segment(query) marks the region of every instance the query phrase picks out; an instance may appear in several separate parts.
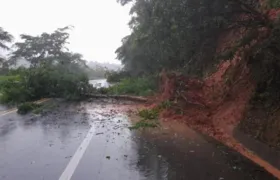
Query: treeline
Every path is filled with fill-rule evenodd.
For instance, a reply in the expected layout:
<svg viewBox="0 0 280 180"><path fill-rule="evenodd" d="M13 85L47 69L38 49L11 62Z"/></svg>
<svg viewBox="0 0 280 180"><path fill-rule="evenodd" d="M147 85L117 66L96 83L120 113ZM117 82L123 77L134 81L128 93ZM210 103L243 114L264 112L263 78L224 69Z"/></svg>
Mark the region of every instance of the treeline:
<svg viewBox="0 0 280 180"><path fill-rule="evenodd" d="M125 70L131 74L137 75L158 73L163 70L180 72L188 76L203 77L213 70L223 60L230 60L241 48L248 49L242 56L243 63L250 67L253 78L257 85L257 91L260 93L268 92L279 99L280 65L279 57L280 53L280 23L277 17L273 17L277 12L271 15L272 10L280 7L279 0L266 0L262 1L256 0L175 0L117 0L123 5L129 3L133 3L130 13L132 17L129 24L132 31L131 34L123 38L121 47L116 50L117 58L124 64ZM243 34L239 36L233 35L225 47L220 48L222 35L228 34L231 32L238 32Z"/></svg>
<svg viewBox="0 0 280 180"><path fill-rule="evenodd" d="M167 0L163 1L159 0L136 0L133 4L130 13L132 17L129 23L132 30L131 34L123 39L123 45L115 51L127 70L136 73L149 73L158 72L163 69L172 70L180 70L189 74L200 75L219 61L216 52L219 38L224 32L243 27L253 30L261 26L267 26L267 18L258 11L259 1L255 0L214 0L210 1L206 0ZM118 0L123 6L132 0Z"/></svg>

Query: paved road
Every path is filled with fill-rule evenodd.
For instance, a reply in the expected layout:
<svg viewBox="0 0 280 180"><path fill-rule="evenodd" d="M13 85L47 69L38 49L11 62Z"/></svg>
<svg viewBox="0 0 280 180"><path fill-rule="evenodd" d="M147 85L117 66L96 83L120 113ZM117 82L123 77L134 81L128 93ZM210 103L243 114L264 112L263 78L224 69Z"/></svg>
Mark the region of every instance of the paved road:
<svg viewBox="0 0 280 180"><path fill-rule="evenodd" d="M203 136L175 122L165 124L159 129L139 131L131 131L127 128L131 126L129 118L123 109L131 108L133 105L129 102L120 104L112 100L108 102L88 102L67 104L62 102L54 111L37 116L33 115L20 116L15 113L10 113L0 117L0 180L7 180L64 180L68 179L77 180L181 180L234 180L238 179L245 180L255 179L264 180L276 179L259 167L237 153L216 142L212 139Z"/></svg>

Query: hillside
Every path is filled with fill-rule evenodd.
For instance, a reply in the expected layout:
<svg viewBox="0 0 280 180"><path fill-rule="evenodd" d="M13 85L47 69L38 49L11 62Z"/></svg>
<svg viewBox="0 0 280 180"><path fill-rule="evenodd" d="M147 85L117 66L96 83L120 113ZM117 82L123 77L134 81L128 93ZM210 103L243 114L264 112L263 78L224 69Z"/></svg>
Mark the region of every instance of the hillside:
<svg viewBox="0 0 280 180"><path fill-rule="evenodd" d="M133 33L123 39L123 45L116 50L119 59L124 65L126 70L132 74L145 75L159 75L160 91L155 98L156 105L167 101L174 104L168 111L161 113L164 118L173 118L182 120L194 128L221 139L232 135L233 131L237 126L245 133L272 146L279 147L280 143L279 103L280 97L279 85L280 79L280 64L279 60L280 50L280 23L278 19L280 4L278 0L256 1L246 0L242 1L236 0L196 0L162 1L158 0L148 1L137 0L130 11L133 15L130 25ZM128 4L131 0L122 0L121 4Z"/></svg>

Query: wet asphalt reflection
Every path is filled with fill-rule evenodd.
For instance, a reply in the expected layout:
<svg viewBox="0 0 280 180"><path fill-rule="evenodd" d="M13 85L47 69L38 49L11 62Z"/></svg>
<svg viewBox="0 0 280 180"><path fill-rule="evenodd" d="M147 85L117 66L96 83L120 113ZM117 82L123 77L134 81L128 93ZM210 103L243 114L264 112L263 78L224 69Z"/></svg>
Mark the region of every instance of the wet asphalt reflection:
<svg viewBox="0 0 280 180"><path fill-rule="evenodd" d="M72 174L72 180L179 180L201 180L205 179L209 180L264 179L276 179L261 168L237 153L218 143L212 139L201 135L190 129L175 122L163 123L160 128L140 131L131 131L127 128L131 126L130 117L127 112L135 104L130 102L120 102L113 100L93 100L80 103L70 103L60 102L56 109L38 116L30 114L25 116L21 116L13 113L0 117L0 179L7 180L27 179L32 180L55 180L59 179L88 133L90 129L94 129L90 142Z"/></svg>

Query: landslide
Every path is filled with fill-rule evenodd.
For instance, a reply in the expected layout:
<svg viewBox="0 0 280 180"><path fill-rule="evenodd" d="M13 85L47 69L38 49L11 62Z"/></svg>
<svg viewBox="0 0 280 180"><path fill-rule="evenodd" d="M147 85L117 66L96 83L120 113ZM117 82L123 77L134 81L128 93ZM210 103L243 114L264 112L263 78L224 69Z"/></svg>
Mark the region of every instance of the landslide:
<svg viewBox="0 0 280 180"><path fill-rule="evenodd" d="M233 130L237 127L249 135L272 146L280 147L280 106L279 102L280 98L280 58L280 26L277 18L278 10L271 10L264 13L272 23L269 27L263 27L249 32L243 29L235 30L221 35L220 43L217 50L217 54L225 49L235 49L233 57L222 61L217 67L215 72L203 78L191 78L175 72L167 72L163 71L161 75L162 84L159 102L168 101L173 102L172 109L164 110L161 114L162 118L180 120L192 127L208 134L222 139L228 136L232 136ZM235 42L246 39L247 42L238 47L234 46Z"/></svg>

